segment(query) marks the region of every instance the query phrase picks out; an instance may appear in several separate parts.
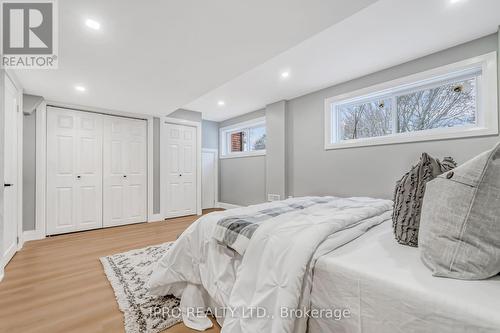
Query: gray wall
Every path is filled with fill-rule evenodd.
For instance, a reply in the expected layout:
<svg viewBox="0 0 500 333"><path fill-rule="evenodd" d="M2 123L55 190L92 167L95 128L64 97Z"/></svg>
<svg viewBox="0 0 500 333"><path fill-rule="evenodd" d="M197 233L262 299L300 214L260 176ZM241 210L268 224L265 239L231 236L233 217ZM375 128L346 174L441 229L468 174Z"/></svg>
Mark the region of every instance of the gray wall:
<svg viewBox="0 0 500 333"><path fill-rule="evenodd" d="M220 159L219 166L219 201L226 203L241 205L248 205L260 203L266 201L266 156L253 156L249 157ZM265 110L263 109L230 119L220 123L219 127L223 127L265 116Z"/></svg>
<svg viewBox="0 0 500 333"><path fill-rule="evenodd" d="M26 231L35 229L35 215L36 213L35 209L36 191L36 111L28 115L23 115L23 204L23 230Z"/></svg>
<svg viewBox="0 0 500 333"><path fill-rule="evenodd" d="M218 149L218 137L219 125L218 123L213 121L203 120L202 123L202 148L213 149Z"/></svg>
<svg viewBox="0 0 500 333"><path fill-rule="evenodd" d="M254 156L248 157L220 159L220 187L219 194L221 202L239 205L250 205L264 202L266 200L265 167L265 156Z"/></svg>
<svg viewBox="0 0 500 333"><path fill-rule="evenodd" d="M160 118L155 117L153 120L153 166L154 164L153 171L153 214L160 214L160 194L161 190L160 177Z"/></svg>
<svg viewBox="0 0 500 333"><path fill-rule="evenodd" d="M23 94L23 111L25 114L29 114L33 112L44 99L40 96L25 94Z"/></svg>
<svg viewBox="0 0 500 333"><path fill-rule="evenodd" d="M391 198L395 182L417 161L422 152L427 152L436 157L451 156L461 163L490 148L498 141L499 136L403 144L324 151L324 100L327 98L437 67L479 55L498 50L498 36L495 34L370 75L309 94L289 101L287 119L287 174L288 194L295 196L312 195L367 196Z"/></svg>
<svg viewBox="0 0 500 333"><path fill-rule="evenodd" d="M286 131L286 112L287 102L282 101L266 106L266 128L267 132L266 149L266 194L279 194L281 199L285 199L286 193L286 170L285 165L286 139L285 135Z"/></svg>

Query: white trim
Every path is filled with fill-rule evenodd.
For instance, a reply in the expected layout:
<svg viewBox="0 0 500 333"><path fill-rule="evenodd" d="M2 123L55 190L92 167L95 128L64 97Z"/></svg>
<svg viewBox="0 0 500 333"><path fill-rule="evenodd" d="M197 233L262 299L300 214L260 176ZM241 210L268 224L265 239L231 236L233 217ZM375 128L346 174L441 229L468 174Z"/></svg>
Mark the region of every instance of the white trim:
<svg viewBox="0 0 500 333"><path fill-rule="evenodd" d="M17 171L16 181L17 193L17 244L17 252L21 249L24 243L23 240L23 204L22 206L23 200L23 88L17 77L12 70L7 69L5 72L5 79L10 81L16 90L17 94ZM3 252L0 252L3 255Z"/></svg>
<svg viewBox="0 0 500 333"><path fill-rule="evenodd" d="M226 133L236 131L253 127L260 125L264 125L267 132L266 121L266 117L264 116L253 119L226 126L219 129L219 146L220 150L219 159L236 158L256 156L261 156L266 155L266 150L245 151L241 152L227 152L228 147L228 143L226 139Z"/></svg>
<svg viewBox="0 0 500 333"><path fill-rule="evenodd" d="M35 229L38 234L45 236L46 234L46 176L46 141L47 137L46 124L46 120L47 106L45 100L36 108L36 185L36 189L35 208L36 212L35 217Z"/></svg>
<svg viewBox="0 0 500 333"><path fill-rule="evenodd" d="M4 269L2 264L0 267L0 281L1 283L4 277Z"/></svg>
<svg viewBox="0 0 500 333"><path fill-rule="evenodd" d="M157 222L165 221L164 220L164 216L160 213L158 214L154 214L149 218L148 223Z"/></svg>
<svg viewBox="0 0 500 333"><path fill-rule="evenodd" d="M23 235L23 138L24 126L23 99L23 90L21 86L17 86L18 92L18 107L17 114L18 118L17 135L17 143L18 147L17 160L17 185L17 219L18 233L17 231L18 239L18 252L22 248L24 244Z"/></svg>
<svg viewBox="0 0 500 333"><path fill-rule="evenodd" d="M219 199L219 164L218 155L219 157L218 149L206 148L202 148L202 152L213 153L215 157L215 182L214 207L212 208L216 208L217 203Z"/></svg>
<svg viewBox="0 0 500 333"><path fill-rule="evenodd" d="M154 211L154 146L153 148L154 140L154 117L147 117L147 155L148 157L147 170L147 220L148 222L153 221Z"/></svg>
<svg viewBox="0 0 500 333"><path fill-rule="evenodd" d="M165 218L172 218L166 212L166 205L165 201L167 189L166 186L166 178L165 171L163 167L166 163L167 159L166 156L166 152L162 143L166 141L164 124L167 123L195 127L197 135L197 178L197 191L196 214L200 216L202 215L201 186L202 179L201 175L202 151L202 129L201 122L192 121L169 117L160 118L160 180L161 184L160 195L160 211L164 219Z"/></svg>
<svg viewBox="0 0 500 333"><path fill-rule="evenodd" d="M219 158L222 159L240 158L247 157L263 156L266 155L266 150L256 150L258 151L240 152L235 152L225 155L220 155Z"/></svg>
<svg viewBox="0 0 500 333"><path fill-rule="evenodd" d="M244 207L244 206L237 205L228 203L218 202L216 204L216 208L220 208L228 210L228 209L232 209Z"/></svg>
<svg viewBox="0 0 500 333"><path fill-rule="evenodd" d="M46 234L46 183L47 179L46 170L47 136L47 106L58 108L69 109L76 111L99 113L100 114L137 119L147 121L148 134L147 141L148 158L147 162L148 178L147 202L148 208L147 217L148 221L153 214L149 209L150 202L153 202L152 172L150 171L154 162L152 153L150 153L150 149L153 145L153 139L152 130L150 136L149 132L153 125L153 116L141 114L137 114L97 108L74 105L51 101L42 103L37 107L36 118L36 220L35 222L36 226L35 233L39 235L43 238Z"/></svg>
<svg viewBox="0 0 500 333"><path fill-rule="evenodd" d="M23 234L23 238L24 242L43 239L45 238L45 235L40 233L36 230L31 230L27 231L24 231Z"/></svg>
<svg viewBox="0 0 500 333"><path fill-rule="evenodd" d="M324 150L350 148L368 146L449 139L496 135L498 134L498 91L497 52L492 52L487 54L401 78L330 98L325 99ZM415 132L399 133L383 137L370 138L351 140L332 144L332 119L331 104L341 101L345 101L372 94L381 95L397 87L398 89L414 83L428 80L438 77L444 77L452 72L467 71L475 67L482 69L481 79L478 83L479 100L478 107L478 125L429 130Z"/></svg>
<svg viewBox="0 0 500 333"><path fill-rule="evenodd" d="M80 111L96 113L107 115L125 117L138 119L147 120L154 117L154 115L145 114L141 114L129 112L119 111L115 110L96 107L89 107L81 105L59 102L51 100L46 101L47 106L56 107L58 108L69 109L76 111Z"/></svg>

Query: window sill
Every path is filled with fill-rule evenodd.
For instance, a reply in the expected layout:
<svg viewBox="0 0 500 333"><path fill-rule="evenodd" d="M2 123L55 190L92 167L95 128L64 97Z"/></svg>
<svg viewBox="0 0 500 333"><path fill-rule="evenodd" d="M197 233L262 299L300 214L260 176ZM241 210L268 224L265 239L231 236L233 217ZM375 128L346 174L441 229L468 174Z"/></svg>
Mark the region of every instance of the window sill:
<svg viewBox="0 0 500 333"><path fill-rule="evenodd" d="M453 139L457 139L474 137L498 135L498 128L496 127L491 128L481 127L469 127L471 128L466 128L434 131L434 130L404 133L385 137L361 139L351 140L338 143L325 143L325 150L332 150L384 145L402 144L405 143L432 141Z"/></svg>
<svg viewBox="0 0 500 333"><path fill-rule="evenodd" d="M246 157L265 156L266 154L266 150L258 150L260 151L245 152L237 153L233 153L225 155L220 155L219 158L222 159L241 158Z"/></svg>

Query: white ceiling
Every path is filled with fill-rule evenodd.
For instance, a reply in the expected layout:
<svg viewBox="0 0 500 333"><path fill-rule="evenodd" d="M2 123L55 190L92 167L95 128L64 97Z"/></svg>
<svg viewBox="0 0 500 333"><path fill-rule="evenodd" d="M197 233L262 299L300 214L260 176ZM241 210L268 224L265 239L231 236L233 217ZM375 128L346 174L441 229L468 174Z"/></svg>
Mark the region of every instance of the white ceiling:
<svg viewBox="0 0 500 333"><path fill-rule="evenodd" d="M183 106L257 66L376 1L372 0L253 0L249 1L219 0L202 1L198 0L150 0L146 1L128 0L59 0L59 70L20 70L16 72L27 93L40 95L49 100L71 104L148 114L165 115ZM200 100L194 105L201 110L207 109L207 117L214 119L229 118L232 113L222 116L208 109L210 96L204 101ZM235 97L227 95L229 108L237 113L248 108L248 102L238 102ZM101 28L98 32L88 29L84 23L88 17L101 23ZM87 89L84 93L75 91L75 85L83 85ZM256 94L255 106L263 103L261 94Z"/></svg>
<svg viewBox="0 0 500 333"><path fill-rule="evenodd" d="M184 108L203 112L203 118L220 121L251 111L259 109L270 103L299 96L313 91L387 68L462 43L496 32L500 23L500 0L381 0L344 20L219 87L190 103L186 104ZM280 77L280 73L286 70L290 72L290 77L285 80ZM225 106L220 108L217 104L217 100L225 100Z"/></svg>

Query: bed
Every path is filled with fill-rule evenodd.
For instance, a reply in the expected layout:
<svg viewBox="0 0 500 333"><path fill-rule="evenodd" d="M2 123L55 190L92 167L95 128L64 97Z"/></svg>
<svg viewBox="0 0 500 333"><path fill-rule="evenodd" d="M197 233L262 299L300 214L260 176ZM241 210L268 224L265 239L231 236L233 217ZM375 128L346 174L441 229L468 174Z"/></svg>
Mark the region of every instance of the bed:
<svg viewBox="0 0 500 333"><path fill-rule="evenodd" d="M393 238L391 226L392 201L366 198L307 197L291 199L209 214L199 219L184 232L169 251L157 264L148 283L150 293L156 295L173 295L180 298L184 322L189 327L201 330L208 328L211 323L205 316L205 311L216 309L223 333L267 332L312 333L341 332L479 332L500 331L500 288L499 279L471 282L434 278L420 261L417 249L399 245ZM283 308L290 310L347 310L346 316L337 321L323 312L320 318L303 316L297 311L293 316L280 314ZM183 315L189 308L202 309L196 314ZM259 313L249 312L256 309L265 309L264 317L258 317Z"/></svg>
<svg viewBox="0 0 500 333"><path fill-rule="evenodd" d="M466 281L433 277L428 269L420 261L418 248L399 245L394 239L390 222L385 222L348 244L320 258L315 265L311 298L312 308L327 309L349 309L351 317L338 320L310 318L309 325L309 333L341 332L500 332L500 276L482 281Z"/></svg>

